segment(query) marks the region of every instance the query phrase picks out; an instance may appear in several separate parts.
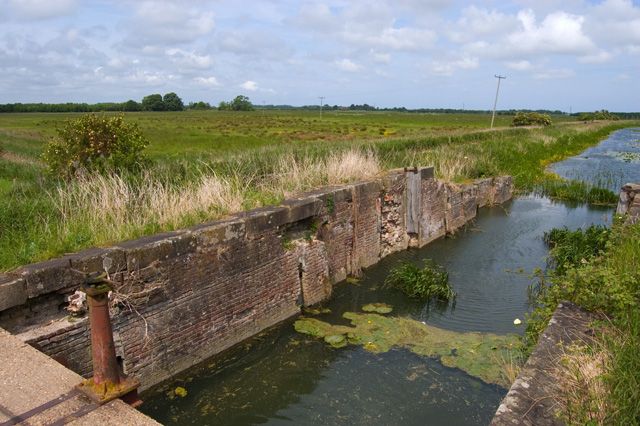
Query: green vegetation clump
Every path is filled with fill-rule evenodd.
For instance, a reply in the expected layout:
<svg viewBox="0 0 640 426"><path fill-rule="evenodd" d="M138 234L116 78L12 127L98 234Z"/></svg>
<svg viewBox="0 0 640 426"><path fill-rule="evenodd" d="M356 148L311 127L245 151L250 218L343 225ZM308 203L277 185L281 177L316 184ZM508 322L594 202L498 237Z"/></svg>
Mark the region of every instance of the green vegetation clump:
<svg viewBox="0 0 640 426"><path fill-rule="evenodd" d="M419 355L439 358L445 366L460 369L489 383L497 384L507 388L511 382L505 369L505 362L519 351L518 337L514 335L500 335L471 332L462 333L442 329L408 318L390 317L372 313L360 313L346 312L342 316L350 321L352 326L335 325L313 318L300 318L294 324L296 331L322 339L333 347L343 347L349 345L358 345L373 353L384 353L394 348L405 348Z"/></svg>
<svg viewBox="0 0 640 426"><path fill-rule="evenodd" d="M519 126L530 126L535 125L546 126L550 126L552 123L551 117L547 114L545 114L534 112L517 112L512 122L512 126L516 127Z"/></svg>
<svg viewBox="0 0 640 426"><path fill-rule="evenodd" d="M565 273L567 269L588 261L604 252L608 240L611 232L609 228L601 225L592 225L583 231L580 229L573 231L566 228L555 228L544 234L544 241L550 248L550 259L557 273Z"/></svg>
<svg viewBox="0 0 640 426"><path fill-rule="evenodd" d="M616 121L620 119L617 115L611 113L607 110L603 110L592 112L579 113L579 119L582 121L609 120Z"/></svg>
<svg viewBox="0 0 640 426"><path fill-rule="evenodd" d="M232 101L229 102L221 101L218 107L219 110L236 111L254 111L255 109L249 98L246 96L240 95L235 97Z"/></svg>
<svg viewBox="0 0 640 426"><path fill-rule="evenodd" d="M455 298L455 293L449 283L448 274L444 268L431 260L427 259L422 269L410 262L403 262L391 270L385 281L385 286L397 288L401 290L410 297L426 300L435 299L442 301L446 301Z"/></svg>
<svg viewBox="0 0 640 426"><path fill-rule="evenodd" d="M605 386L596 385L595 391L587 386L574 388L565 411L572 416L571 422L578 424L593 423L593 417L597 414L603 424L636 424L640 416L640 305L640 271L637 267L640 261L640 224L627 224L617 220L610 231L595 226L583 231L552 230L545 238L551 245L550 257L557 267L538 285L537 307L529 317L524 340L526 350L531 349L548 323L558 303L567 299L588 310L600 313L607 318L607 322L596 325L596 335L592 344L582 349L583 357L603 370L595 381ZM589 407L600 406L596 413Z"/></svg>
<svg viewBox="0 0 640 426"><path fill-rule="evenodd" d="M393 311L393 307L392 306L385 303L370 303L362 306L362 310L365 312L383 314L391 313Z"/></svg>
<svg viewBox="0 0 640 426"><path fill-rule="evenodd" d="M143 152L148 143L136 124L129 124L124 121L124 116L120 115L112 117L87 114L75 120L67 122L65 126L58 130L58 137L50 141L45 148L42 158L53 175L65 178L72 177L82 172L133 171L138 171L145 160Z"/></svg>

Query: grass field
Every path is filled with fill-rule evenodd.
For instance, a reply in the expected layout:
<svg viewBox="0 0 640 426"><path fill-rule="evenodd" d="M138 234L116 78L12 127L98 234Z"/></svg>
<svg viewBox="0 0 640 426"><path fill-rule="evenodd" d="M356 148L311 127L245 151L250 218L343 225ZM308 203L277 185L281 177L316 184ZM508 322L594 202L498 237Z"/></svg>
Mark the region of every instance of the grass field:
<svg viewBox="0 0 640 426"><path fill-rule="evenodd" d="M388 168L418 165L435 165L437 177L453 181L462 181L485 176L512 174L520 191L536 191L578 201L613 202L614 194L591 189L582 184L562 182L545 173L546 164L578 153L602 139L613 130L638 123L627 122L582 124L555 117L556 125L546 128L508 128L512 116L497 116L497 130L487 131L491 116L471 114L426 114L363 112L325 112L321 120L317 112L291 111L256 111L248 113L206 111L171 113L128 113L125 120L138 123L150 143L147 152L153 163L142 175L95 177L67 183L49 179L39 158L46 141L55 135L55 129L78 114L0 114L0 144L4 149L0 162L0 270L8 270L17 266L95 245L103 245L163 230L175 229L219 217L234 211L277 202L290 195L313 187L371 177Z"/></svg>

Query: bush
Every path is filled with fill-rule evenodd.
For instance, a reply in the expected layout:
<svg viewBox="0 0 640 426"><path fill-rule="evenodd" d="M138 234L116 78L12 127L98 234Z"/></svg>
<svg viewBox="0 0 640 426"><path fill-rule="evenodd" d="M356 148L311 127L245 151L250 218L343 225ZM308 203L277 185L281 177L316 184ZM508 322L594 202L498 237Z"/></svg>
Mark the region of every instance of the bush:
<svg viewBox="0 0 640 426"><path fill-rule="evenodd" d="M398 266L391 270L385 281L385 286L398 288L411 297L425 300L435 298L439 300L446 301L455 297L455 293L452 289L448 281L448 274L443 267L430 260L426 260L424 269L418 268L415 264L408 262L403 262Z"/></svg>
<svg viewBox="0 0 640 426"><path fill-rule="evenodd" d="M552 124L551 118L548 114L544 114L533 112L526 113L522 112L517 112L513 120L512 126L524 126L537 125L548 126Z"/></svg>
<svg viewBox="0 0 640 426"><path fill-rule="evenodd" d="M603 110L597 111L590 113L581 113L578 118L582 121L608 120L614 121L619 120L619 117L611 113L607 110Z"/></svg>
<svg viewBox="0 0 640 426"><path fill-rule="evenodd" d="M49 142L45 148L42 159L47 165L51 174L65 178L73 177L83 172L104 172L137 171L145 161L143 150L149 144L141 133L137 125L125 123L123 115L110 117L102 115L88 114L76 120L67 121L66 125L62 128L57 130L58 136Z"/></svg>

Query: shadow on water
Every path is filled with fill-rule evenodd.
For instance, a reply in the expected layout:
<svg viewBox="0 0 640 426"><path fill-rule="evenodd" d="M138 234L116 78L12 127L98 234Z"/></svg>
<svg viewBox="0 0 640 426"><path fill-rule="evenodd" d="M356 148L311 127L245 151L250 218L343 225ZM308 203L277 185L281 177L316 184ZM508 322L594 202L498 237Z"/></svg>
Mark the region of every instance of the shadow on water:
<svg viewBox="0 0 640 426"><path fill-rule="evenodd" d="M143 411L159 421L169 424L213 424L236 425L259 424L447 424L488 424L506 390L496 385L490 385L459 370L445 367L436 360L399 349L375 355L357 346L335 349L314 338L296 333L291 321L287 321L178 376L171 382L146 393ZM477 331L501 334L521 332L523 328L513 325L514 318L523 318L529 307L527 289L532 281L530 274L536 268L544 268L547 250L542 240L544 232L559 226L575 228L608 221L612 209L570 205L537 197L523 197L503 206L481 209L475 222L452 238L441 239L424 248L395 253L367 270L359 282L337 284L331 299L324 306L332 311L317 318L332 323L349 324L341 315L345 312L359 312L365 303L384 302L394 306L393 315L409 317L439 327L455 331ZM387 272L401 261L422 262L427 257L447 267L457 297L455 308L438 309L407 297L399 291L382 287ZM186 387L188 394L185 398L167 396L178 386Z"/></svg>

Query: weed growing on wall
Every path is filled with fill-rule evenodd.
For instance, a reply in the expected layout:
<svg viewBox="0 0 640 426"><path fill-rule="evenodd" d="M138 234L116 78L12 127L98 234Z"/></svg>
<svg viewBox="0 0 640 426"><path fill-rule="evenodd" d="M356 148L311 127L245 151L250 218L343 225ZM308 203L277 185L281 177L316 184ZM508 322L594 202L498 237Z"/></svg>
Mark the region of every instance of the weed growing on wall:
<svg viewBox="0 0 640 426"><path fill-rule="evenodd" d="M409 262L403 262L391 270L385 281L385 286L398 288L410 297L427 300L434 299L442 301L447 301L455 298L455 293L449 283L449 279L448 274L444 268L428 258L424 264L424 268L420 268L414 264Z"/></svg>

